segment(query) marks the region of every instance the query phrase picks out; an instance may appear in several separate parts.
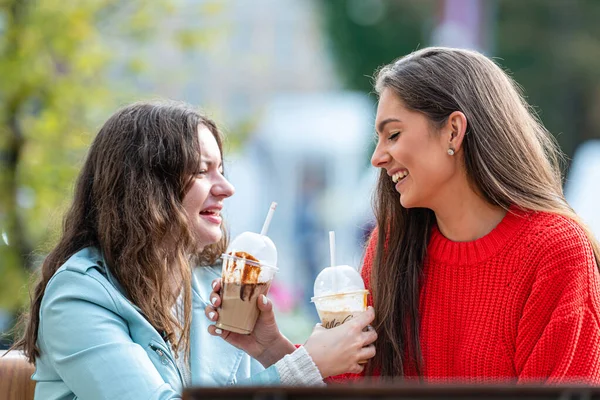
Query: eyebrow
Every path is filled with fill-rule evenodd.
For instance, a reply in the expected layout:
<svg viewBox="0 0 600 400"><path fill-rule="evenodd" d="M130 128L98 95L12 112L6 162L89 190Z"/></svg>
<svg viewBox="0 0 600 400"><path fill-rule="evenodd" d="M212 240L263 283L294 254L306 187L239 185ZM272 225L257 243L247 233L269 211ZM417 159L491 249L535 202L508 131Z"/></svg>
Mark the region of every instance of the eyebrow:
<svg viewBox="0 0 600 400"><path fill-rule="evenodd" d="M209 159L208 159L201 157L200 163L206 163L208 167L210 167L215 164L217 164L213 160ZM223 166L223 162L222 161L218 163L218 166L220 168L224 167Z"/></svg>
<svg viewBox="0 0 600 400"><path fill-rule="evenodd" d="M399 119L395 118L387 118L379 123L377 126L377 132L380 133L382 132L385 125L391 122L403 122Z"/></svg>

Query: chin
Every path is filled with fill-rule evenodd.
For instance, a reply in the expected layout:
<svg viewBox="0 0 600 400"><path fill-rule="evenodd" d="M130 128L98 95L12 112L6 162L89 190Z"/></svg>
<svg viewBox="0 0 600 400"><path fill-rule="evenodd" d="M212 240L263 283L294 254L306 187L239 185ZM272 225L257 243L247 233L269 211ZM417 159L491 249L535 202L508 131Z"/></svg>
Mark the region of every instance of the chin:
<svg viewBox="0 0 600 400"><path fill-rule="evenodd" d="M199 245L200 247L204 248L208 246L212 245L220 241L222 237L222 233L220 229L218 231L214 232L209 232L205 231L203 232L199 232L197 236Z"/></svg>
<svg viewBox="0 0 600 400"><path fill-rule="evenodd" d="M222 233L220 231L218 232L220 233L211 235L210 238L206 238L209 240L206 240L207 246L210 245L212 245L220 241L222 237Z"/></svg>
<svg viewBox="0 0 600 400"><path fill-rule="evenodd" d="M406 209L422 207L421 205L417 204L419 202L415 202L410 196L402 195L400 197L400 204Z"/></svg>
<svg viewBox="0 0 600 400"><path fill-rule="evenodd" d="M409 200L408 198L407 200L407 196L400 195L399 201L402 206L402 207L406 208L410 208L412 207Z"/></svg>

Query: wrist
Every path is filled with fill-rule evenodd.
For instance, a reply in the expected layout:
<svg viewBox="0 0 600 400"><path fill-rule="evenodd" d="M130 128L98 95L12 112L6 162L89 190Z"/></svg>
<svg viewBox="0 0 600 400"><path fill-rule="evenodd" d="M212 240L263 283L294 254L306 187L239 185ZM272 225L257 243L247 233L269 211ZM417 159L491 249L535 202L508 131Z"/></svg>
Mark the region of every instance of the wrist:
<svg viewBox="0 0 600 400"><path fill-rule="evenodd" d="M267 368L277 362L285 356L294 352L296 349L295 345L292 343L284 336L280 332L279 338L274 341L257 359L265 368Z"/></svg>
<svg viewBox="0 0 600 400"><path fill-rule="evenodd" d="M327 378L329 375L324 369L321 360L320 353L315 350L312 345L308 340L303 346L308 355L311 359L314 364L321 375L323 379Z"/></svg>

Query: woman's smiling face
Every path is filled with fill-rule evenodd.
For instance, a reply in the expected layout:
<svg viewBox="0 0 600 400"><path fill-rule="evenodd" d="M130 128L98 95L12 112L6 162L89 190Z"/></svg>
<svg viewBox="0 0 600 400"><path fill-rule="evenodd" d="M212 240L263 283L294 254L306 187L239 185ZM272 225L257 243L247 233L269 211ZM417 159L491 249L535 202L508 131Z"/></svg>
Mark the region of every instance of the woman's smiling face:
<svg viewBox="0 0 600 400"><path fill-rule="evenodd" d="M198 131L201 154L201 163L188 191L185 195L182 202L187 214L197 242L197 247L201 249L220 240L222 236L221 225L222 221L221 214L224 199L234 194L234 188L223 175L221 152L214 136L205 126L200 125Z"/></svg>
<svg viewBox="0 0 600 400"><path fill-rule="evenodd" d="M372 157L371 162L374 167L385 169L396 189L400 194L400 201L403 207L408 208L418 207L433 208L446 188L455 171L455 164L448 152L449 147L447 136L435 131L431 123L424 114L407 109L401 100L391 89L387 88L381 94L377 111L376 124L378 139L377 145Z"/></svg>

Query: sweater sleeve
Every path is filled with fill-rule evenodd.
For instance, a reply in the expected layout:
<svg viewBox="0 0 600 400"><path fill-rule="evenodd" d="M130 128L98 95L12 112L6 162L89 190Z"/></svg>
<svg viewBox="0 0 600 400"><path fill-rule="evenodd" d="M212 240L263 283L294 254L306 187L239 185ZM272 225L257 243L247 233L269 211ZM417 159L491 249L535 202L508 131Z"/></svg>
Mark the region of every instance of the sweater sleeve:
<svg viewBox="0 0 600 400"><path fill-rule="evenodd" d="M545 242L539 252L540 262L534 282L518 325L515 350L515 366L519 382L572 383L600 384L600 328L599 324L600 306L600 280L598 270L590 243L581 229L572 222L564 221L558 226L554 226L543 235Z"/></svg>
<svg viewBox="0 0 600 400"><path fill-rule="evenodd" d="M325 384L317 367L314 363L312 359L303 346L297 346L297 350L291 354L285 356L275 364L280 376L281 385L294 386L321 386Z"/></svg>
<svg viewBox="0 0 600 400"><path fill-rule="evenodd" d="M365 284L365 288L371 292L371 273L377 245L377 238L378 234L376 228L371 235L366 248L361 271L361 275ZM361 374L344 374L330 377L325 380L326 383L331 384L340 384L355 381L361 381L365 376L364 370ZM368 296L367 302L369 306L373 305L372 296Z"/></svg>

